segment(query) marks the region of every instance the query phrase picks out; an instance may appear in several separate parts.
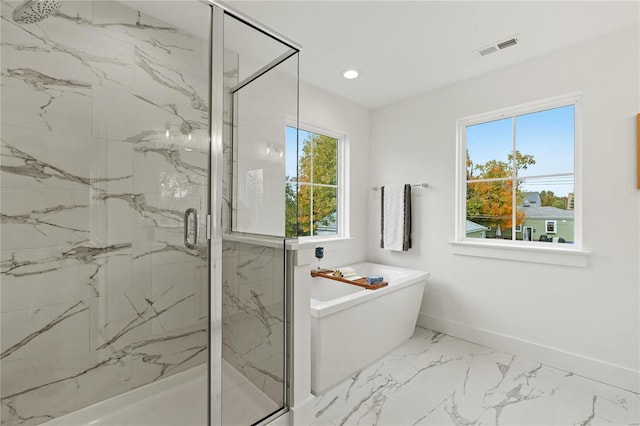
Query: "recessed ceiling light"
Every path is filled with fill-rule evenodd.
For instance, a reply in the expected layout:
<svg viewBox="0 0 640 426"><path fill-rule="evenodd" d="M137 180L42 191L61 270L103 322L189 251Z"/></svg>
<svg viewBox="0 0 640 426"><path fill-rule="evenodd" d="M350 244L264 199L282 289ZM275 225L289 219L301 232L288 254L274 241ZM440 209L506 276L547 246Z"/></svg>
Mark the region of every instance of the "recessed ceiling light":
<svg viewBox="0 0 640 426"><path fill-rule="evenodd" d="M358 77L360 72L354 69L348 69L343 72L343 77L347 79L354 79Z"/></svg>

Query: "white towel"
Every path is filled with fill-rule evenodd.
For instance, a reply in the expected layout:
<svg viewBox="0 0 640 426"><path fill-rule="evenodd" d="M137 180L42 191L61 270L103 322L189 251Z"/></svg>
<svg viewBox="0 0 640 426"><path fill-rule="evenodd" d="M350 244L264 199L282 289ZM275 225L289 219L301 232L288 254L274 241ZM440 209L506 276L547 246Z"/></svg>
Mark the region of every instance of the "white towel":
<svg viewBox="0 0 640 426"><path fill-rule="evenodd" d="M386 185L381 188L381 195L382 199L381 206L381 248L399 251L407 251L411 246L411 186L407 184L403 185Z"/></svg>
<svg viewBox="0 0 640 426"><path fill-rule="evenodd" d="M355 271L354 268L350 267L345 267L341 268L335 269L335 274L337 274L339 276L355 275Z"/></svg>

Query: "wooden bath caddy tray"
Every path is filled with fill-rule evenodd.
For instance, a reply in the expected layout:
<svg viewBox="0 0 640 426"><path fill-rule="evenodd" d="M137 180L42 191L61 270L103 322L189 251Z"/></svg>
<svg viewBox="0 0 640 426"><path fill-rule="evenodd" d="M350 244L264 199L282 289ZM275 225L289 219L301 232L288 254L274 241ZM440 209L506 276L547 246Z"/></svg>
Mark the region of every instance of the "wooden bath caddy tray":
<svg viewBox="0 0 640 426"><path fill-rule="evenodd" d="M330 270L323 269L321 270L311 270L311 277L321 277L334 280L353 285L359 286L364 288L373 290L381 288L387 286L388 282L384 281L380 283L374 284L368 284L365 278L361 278L354 280L349 280L348 278L338 277L333 275L334 271Z"/></svg>

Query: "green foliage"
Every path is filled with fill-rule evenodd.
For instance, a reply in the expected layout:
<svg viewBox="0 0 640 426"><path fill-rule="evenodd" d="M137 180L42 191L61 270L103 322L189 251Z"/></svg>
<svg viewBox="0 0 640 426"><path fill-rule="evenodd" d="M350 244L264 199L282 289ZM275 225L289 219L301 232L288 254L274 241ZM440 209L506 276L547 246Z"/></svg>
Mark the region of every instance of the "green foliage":
<svg viewBox="0 0 640 426"><path fill-rule="evenodd" d="M285 236L289 238L295 238L298 234L297 205L296 198L296 184L294 178L287 177L287 182L285 188Z"/></svg>
<svg viewBox="0 0 640 426"><path fill-rule="evenodd" d="M474 165L469 156L468 151L467 152L466 162L467 166L467 179L481 179L511 177L513 169L513 154L509 154L506 162L497 160L491 160L483 164L478 165ZM524 155L517 151L516 152L516 170L526 170L531 165L536 164L534 157L531 155Z"/></svg>
<svg viewBox="0 0 640 426"><path fill-rule="evenodd" d="M552 191L548 191L544 190L540 192L541 202L541 206L552 206L561 209L567 209L567 197L557 197Z"/></svg>
<svg viewBox="0 0 640 426"><path fill-rule="evenodd" d="M285 232L288 237L317 235L318 226L330 226L336 222L337 198L336 189L332 187L319 187L311 184L337 185L337 139L317 134L310 134L302 143L302 149L298 161L298 185L293 177L287 177L286 198L286 215ZM311 210L313 197L313 213Z"/></svg>

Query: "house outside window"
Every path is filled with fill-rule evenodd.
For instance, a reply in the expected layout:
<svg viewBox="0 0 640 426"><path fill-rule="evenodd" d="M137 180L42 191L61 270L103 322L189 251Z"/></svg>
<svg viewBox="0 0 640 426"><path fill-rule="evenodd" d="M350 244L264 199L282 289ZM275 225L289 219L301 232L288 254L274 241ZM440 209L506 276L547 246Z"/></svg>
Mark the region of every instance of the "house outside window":
<svg viewBox="0 0 640 426"><path fill-rule="evenodd" d="M347 227L344 219L346 208L344 185L344 163L345 137L336 133L308 126L300 125L297 130L295 126L286 126L287 161L286 170L286 220L285 229L287 237L328 237L345 236Z"/></svg>
<svg viewBox="0 0 640 426"><path fill-rule="evenodd" d="M580 95L571 95L514 107L490 113L458 120L458 166L457 241L476 241L521 244L539 244L543 242L575 243L580 240L576 218L579 202L576 198L576 150L579 146L578 122L580 118ZM475 228L483 227L488 231L469 233L461 230L469 227L469 222L473 223Z"/></svg>

